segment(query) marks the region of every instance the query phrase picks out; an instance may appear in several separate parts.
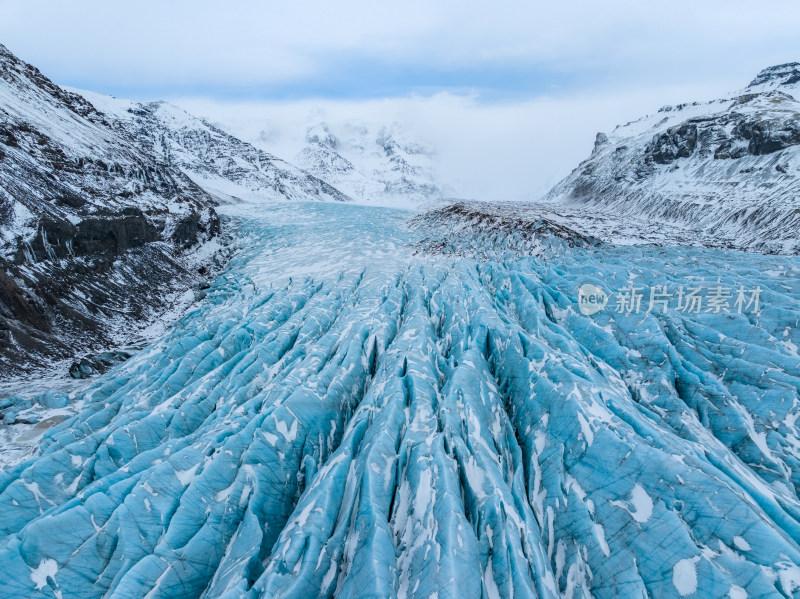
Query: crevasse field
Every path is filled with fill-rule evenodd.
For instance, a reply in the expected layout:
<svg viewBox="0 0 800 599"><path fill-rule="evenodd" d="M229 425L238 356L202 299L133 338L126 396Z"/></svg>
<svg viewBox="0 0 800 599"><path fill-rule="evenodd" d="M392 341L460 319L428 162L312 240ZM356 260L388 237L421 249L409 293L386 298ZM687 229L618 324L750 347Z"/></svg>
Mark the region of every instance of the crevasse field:
<svg viewBox="0 0 800 599"><path fill-rule="evenodd" d="M0 597L121 598L425 597L450 598L587 597L800 597L800 354L800 259L701 249L641 247L580 249L554 246L540 257L502 257L487 261L416 253L406 211L331 204L247 205L226 209L243 249L200 301L161 339L69 400L77 414L47 431L36 447L0 471ZM734 290L726 310L648 310L649 289L657 285L673 291L680 286ZM606 308L587 316L578 309L578 292L583 284L597 285L611 298ZM621 293L629 286L644 288L641 310L618 310ZM734 306L739 289L760 289L759 306Z"/></svg>

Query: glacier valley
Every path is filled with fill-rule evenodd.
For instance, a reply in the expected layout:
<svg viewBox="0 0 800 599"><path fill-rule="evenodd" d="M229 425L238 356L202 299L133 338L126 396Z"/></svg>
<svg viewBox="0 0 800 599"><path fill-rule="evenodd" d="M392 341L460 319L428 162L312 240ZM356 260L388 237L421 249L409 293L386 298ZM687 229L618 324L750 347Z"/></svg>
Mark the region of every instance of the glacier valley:
<svg viewBox="0 0 800 599"><path fill-rule="evenodd" d="M251 203L219 207L242 246L202 299L156 343L69 395L38 384L0 402L18 421L56 423L27 446L5 427L0 446L9 452L0 472L0 597L400 598L593 597L799 597L800 591L800 258L720 249L574 244L557 235L537 245L535 256L503 247L487 258L456 251L427 252L435 226L422 232L408 225L411 212L337 203ZM673 293L679 288L729 289L731 300L717 310L708 299L699 311L647 306L651 288ZM613 301L590 315L579 310L578 294L584 284L618 300L627 288L644 289L641 310ZM734 306L739 289L747 290L748 306ZM444 230L441 247L455 243Z"/></svg>

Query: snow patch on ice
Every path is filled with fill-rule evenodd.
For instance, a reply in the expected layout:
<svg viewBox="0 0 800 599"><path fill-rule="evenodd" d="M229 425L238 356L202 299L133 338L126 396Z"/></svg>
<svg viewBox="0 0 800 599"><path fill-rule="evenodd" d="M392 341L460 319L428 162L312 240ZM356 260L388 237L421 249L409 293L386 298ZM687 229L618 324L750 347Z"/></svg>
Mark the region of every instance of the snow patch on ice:
<svg viewBox="0 0 800 599"><path fill-rule="evenodd" d="M698 587L696 564L700 559L699 555L695 557L683 559L677 562L673 568L673 584L680 596L687 596L696 592Z"/></svg>

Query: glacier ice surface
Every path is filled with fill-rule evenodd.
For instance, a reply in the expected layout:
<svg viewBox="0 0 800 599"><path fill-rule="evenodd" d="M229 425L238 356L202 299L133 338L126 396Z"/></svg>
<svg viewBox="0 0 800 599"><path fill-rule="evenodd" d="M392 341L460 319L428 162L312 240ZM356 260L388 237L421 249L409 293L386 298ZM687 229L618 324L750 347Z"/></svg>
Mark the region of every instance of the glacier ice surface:
<svg viewBox="0 0 800 599"><path fill-rule="evenodd" d="M637 247L563 248L538 257L499 256L489 261L414 254L403 211L331 204L227 207L244 247L199 303L159 341L71 398L78 413L45 432L34 453L0 470L0 597L247 597L734 597L800 597L800 354L800 261L796 258L692 248ZM716 285L762 289L759 312L622 311L609 307L587 317L576 306L580 285L592 284L612 295L627 287Z"/></svg>

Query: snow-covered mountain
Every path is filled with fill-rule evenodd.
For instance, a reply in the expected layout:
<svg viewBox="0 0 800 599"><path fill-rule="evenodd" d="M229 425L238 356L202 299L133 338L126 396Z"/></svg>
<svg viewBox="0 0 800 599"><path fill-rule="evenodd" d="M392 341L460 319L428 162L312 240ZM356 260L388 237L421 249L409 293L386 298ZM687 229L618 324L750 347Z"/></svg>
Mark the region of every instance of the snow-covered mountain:
<svg viewBox="0 0 800 599"><path fill-rule="evenodd" d="M306 135L307 144L295 157L296 162L308 171L341 189L346 189L348 194L360 200L371 198L383 193L385 185L376 178L364 173L340 153L341 143L328 129L326 124L322 123L309 129Z"/></svg>
<svg viewBox="0 0 800 599"><path fill-rule="evenodd" d="M233 136L178 107L165 102L138 103L80 90L73 90L86 98L109 118L122 126L154 155L167 164L176 168L209 192L222 198L254 197L273 200L307 200L350 201L349 197L327 183L271 154Z"/></svg>
<svg viewBox="0 0 800 599"><path fill-rule="evenodd" d="M779 87L797 89L800 85L800 63L795 62L769 67L761 71L751 82L746 89L751 92L769 91Z"/></svg>
<svg viewBox="0 0 800 599"><path fill-rule="evenodd" d="M255 115L242 118L217 114L214 120L215 125L267 152L283 156L301 168L345 193L358 203L387 206L414 208L455 195L453 191L438 179L436 149L408 124L397 119L389 119L383 122L340 115L328 118L318 110L313 110L308 118L291 117L284 122L265 121Z"/></svg>
<svg viewBox="0 0 800 599"><path fill-rule="evenodd" d="M52 357L67 358L87 349L103 347L133 335L139 324L155 317L169 305L169 298L199 278L198 269L204 269L212 252L207 243L219 234L219 220L213 208L215 199L177 169L172 168L146 149L133 136L107 119L83 98L60 88L0 45L0 340L0 373L17 372Z"/></svg>
<svg viewBox="0 0 800 599"><path fill-rule="evenodd" d="M306 143L295 159L298 164L321 179L325 180L362 202L399 206L417 206L426 202L438 200L447 195L445 190L437 183L434 172L435 149L410 135L400 124L395 123L389 126L378 126L364 123L346 122L336 129L323 121L309 128L306 134Z"/></svg>
<svg viewBox="0 0 800 599"><path fill-rule="evenodd" d="M590 222L594 217L615 219L622 224L633 218L663 227L667 230L681 229L685 238L695 242L768 252L800 253L800 135L800 102L795 98L800 89L800 63L791 63L765 69L743 90L723 99L664 107L657 113L618 127L610 134L598 133L592 154L546 195L546 202L581 213L581 219Z"/></svg>

